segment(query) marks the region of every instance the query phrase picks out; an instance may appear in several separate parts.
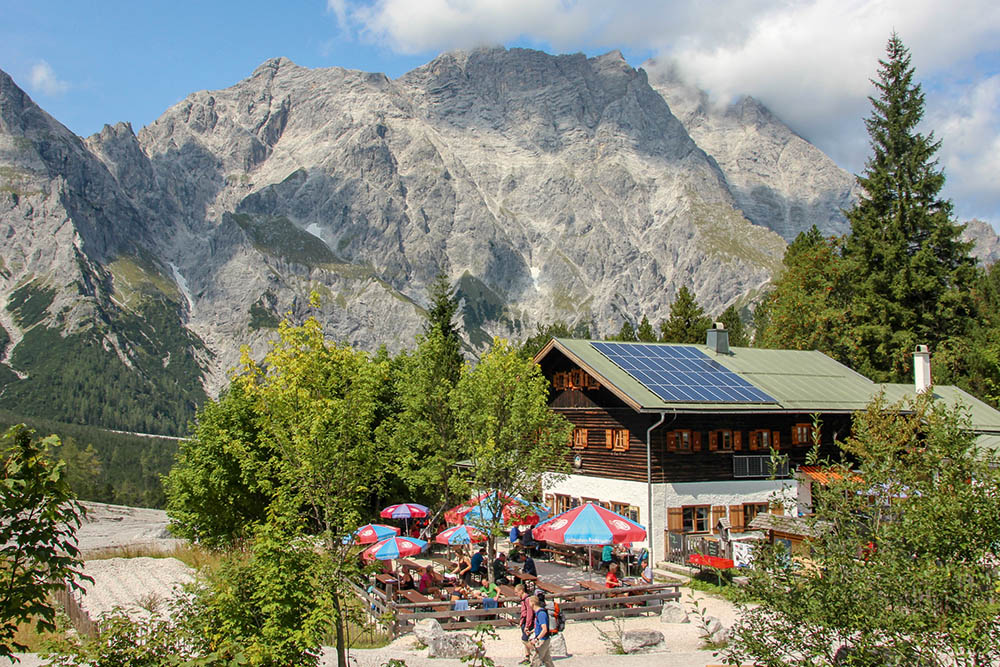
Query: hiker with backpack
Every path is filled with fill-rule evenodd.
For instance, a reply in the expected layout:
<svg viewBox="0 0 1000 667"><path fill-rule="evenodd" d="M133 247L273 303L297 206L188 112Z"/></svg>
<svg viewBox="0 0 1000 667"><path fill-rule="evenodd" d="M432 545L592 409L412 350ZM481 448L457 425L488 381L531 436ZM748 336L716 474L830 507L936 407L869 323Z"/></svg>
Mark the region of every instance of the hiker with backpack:
<svg viewBox="0 0 1000 667"><path fill-rule="evenodd" d="M534 648L535 656L531 664L535 667L542 663L546 667L555 667L550 654L550 647L549 614L537 596L530 597L530 603L534 613L534 636L532 640L532 644Z"/></svg>

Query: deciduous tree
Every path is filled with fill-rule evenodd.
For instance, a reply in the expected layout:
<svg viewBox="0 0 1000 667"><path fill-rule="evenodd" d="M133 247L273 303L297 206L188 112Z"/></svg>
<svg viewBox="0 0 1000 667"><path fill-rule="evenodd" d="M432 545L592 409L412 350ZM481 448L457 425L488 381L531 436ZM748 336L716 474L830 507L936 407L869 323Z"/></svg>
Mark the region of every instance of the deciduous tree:
<svg viewBox="0 0 1000 667"><path fill-rule="evenodd" d="M517 349L505 340L495 339L493 347L474 368L467 364L452 394L458 437L471 459L470 483L473 490L480 493L494 491L500 499L512 497L533 498L540 494L543 475L556 475L568 469L567 454L572 424L548 408L550 385L536 364L518 354ZM494 557L496 536L503 533L503 517L499 506L492 508L482 526L489 535L489 557Z"/></svg>
<svg viewBox="0 0 1000 667"><path fill-rule="evenodd" d="M813 484L813 515L805 520L813 537L795 559L779 544L758 551L747 593L761 605L744 609L732 631L733 643L724 653L733 664L802 665L940 665L973 666L995 664L1000 658L1000 580L994 564L1000 536L1000 473L996 451L979 449L962 409L931 405L931 396L924 394L912 405L887 406L881 397L855 417L853 436L842 445L856 464L826 461L828 485Z"/></svg>
<svg viewBox="0 0 1000 667"><path fill-rule="evenodd" d="M77 503L66 480L64 462L51 460L50 450L60 444L54 435L38 441L26 426L20 425L9 429L0 439L0 455L3 465L0 481L0 658L10 657L14 651L26 649L14 639L19 623L33 622L42 632L55 630L55 609L48 595L68 584L74 589L80 590L82 565L75 535L84 514L83 508Z"/></svg>

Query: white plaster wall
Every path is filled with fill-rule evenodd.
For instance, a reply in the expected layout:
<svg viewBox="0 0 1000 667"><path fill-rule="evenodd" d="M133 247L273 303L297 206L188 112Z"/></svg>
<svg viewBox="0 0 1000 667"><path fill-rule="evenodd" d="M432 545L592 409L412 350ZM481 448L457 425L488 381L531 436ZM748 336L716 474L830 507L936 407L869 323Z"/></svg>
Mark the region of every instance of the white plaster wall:
<svg viewBox="0 0 1000 667"><path fill-rule="evenodd" d="M643 482L627 481L582 475L568 475L554 481L550 479L544 483L544 492L563 494L578 498L582 497L595 498L601 501L627 502L640 508L640 523L646 526L648 535L652 540L652 545L646 544L656 559L662 559L664 554L664 533L667 527L667 508L689 505L718 505L727 506L744 503L778 501L784 505L786 513L795 514L797 507L798 484L795 479L772 480L746 480L657 484L653 484L653 516L650 522L647 507L647 485Z"/></svg>

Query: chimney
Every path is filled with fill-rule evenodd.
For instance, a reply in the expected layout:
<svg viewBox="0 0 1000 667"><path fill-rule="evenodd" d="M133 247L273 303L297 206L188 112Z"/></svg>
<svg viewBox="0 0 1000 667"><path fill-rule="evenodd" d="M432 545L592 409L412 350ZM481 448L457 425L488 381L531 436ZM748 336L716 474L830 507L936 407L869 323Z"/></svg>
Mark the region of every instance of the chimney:
<svg viewBox="0 0 1000 667"><path fill-rule="evenodd" d="M914 352L914 368L915 390L917 394L923 393L929 389L931 385L930 354L927 345L916 345Z"/></svg>
<svg viewBox="0 0 1000 667"><path fill-rule="evenodd" d="M706 346L713 350L716 354L729 354L729 348L728 333L723 322L715 322L711 328L707 330Z"/></svg>

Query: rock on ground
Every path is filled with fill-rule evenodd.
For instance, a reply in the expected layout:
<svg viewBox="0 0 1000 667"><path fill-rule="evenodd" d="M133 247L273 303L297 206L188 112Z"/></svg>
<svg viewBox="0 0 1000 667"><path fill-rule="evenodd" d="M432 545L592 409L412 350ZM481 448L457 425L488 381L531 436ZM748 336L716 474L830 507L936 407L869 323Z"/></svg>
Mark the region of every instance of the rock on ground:
<svg viewBox="0 0 1000 667"><path fill-rule="evenodd" d="M415 624L413 632L418 641L425 645L430 646L432 640L445 634L442 626L435 618L427 618Z"/></svg>
<svg viewBox="0 0 1000 667"><path fill-rule="evenodd" d="M569 657L569 653L567 647L565 637L563 633L555 634L550 641L550 655L555 656L564 656Z"/></svg>
<svg viewBox="0 0 1000 667"><path fill-rule="evenodd" d="M629 654L640 652L648 652L654 650L663 648L664 640L664 636L662 632L651 630L633 630L624 632L622 636L622 647L625 652Z"/></svg>
<svg viewBox="0 0 1000 667"><path fill-rule="evenodd" d="M664 604L660 614L660 619L662 623L690 623L688 612L682 604L675 602L668 602Z"/></svg>
<svg viewBox="0 0 1000 667"><path fill-rule="evenodd" d="M428 656L434 658L447 658L458 659L472 654L477 651L477 646L470 636L463 633L453 632L447 632L438 636L432 637L429 643Z"/></svg>

